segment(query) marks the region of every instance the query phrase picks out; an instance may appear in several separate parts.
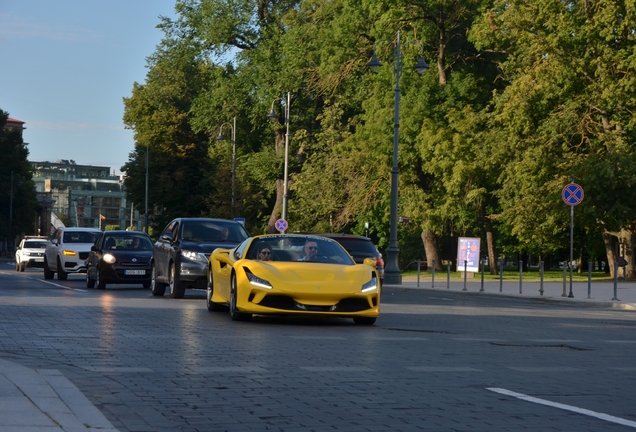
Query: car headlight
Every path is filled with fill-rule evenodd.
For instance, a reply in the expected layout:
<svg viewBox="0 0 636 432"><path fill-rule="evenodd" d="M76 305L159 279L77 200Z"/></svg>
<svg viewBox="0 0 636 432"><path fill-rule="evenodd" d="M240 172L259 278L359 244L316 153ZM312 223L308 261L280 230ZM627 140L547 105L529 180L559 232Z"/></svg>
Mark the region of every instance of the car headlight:
<svg viewBox="0 0 636 432"><path fill-rule="evenodd" d="M245 270L247 277L250 283L251 284L262 288L271 289L273 288L271 284L266 280L254 275L249 269L245 268L244 270Z"/></svg>
<svg viewBox="0 0 636 432"><path fill-rule="evenodd" d="M181 250L181 256L188 259L193 261L206 262L206 260L205 256L204 256L198 252L186 250Z"/></svg>
<svg viewBox="0 0 636 432"><path fill-rule="evenodd" d="M374 275L368 283L363 284L361 291L364 292L372 291L373 290L377 289L377 279Z"/></svg>
<svg viewBox="0 0 636 432"><path fill-rule="evenodd" d="M105 263L111 264L115 263L116 259L115 256L109 253L105 253L102 258Z"/></svg>

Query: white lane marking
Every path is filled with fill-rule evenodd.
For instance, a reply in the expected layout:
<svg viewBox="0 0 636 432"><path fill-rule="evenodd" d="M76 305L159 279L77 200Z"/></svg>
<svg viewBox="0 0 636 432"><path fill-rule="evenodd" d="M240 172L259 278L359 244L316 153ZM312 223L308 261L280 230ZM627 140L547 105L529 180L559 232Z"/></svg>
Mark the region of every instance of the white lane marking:
<svg viewBox="0 0 636 432"><path fill-rule="evenodd" d="M500 339L480 338L460 337L458 338L451 338L452 340L463 341L473 341L494 342L498 342L496 343L506 342L506 340Z"/></svg>
<svg viewBox="0 0 636 432"><path fill-rule="evenodd" d="M612 343L625 343L629 344L636 343L636 340L604 340L601 342Z"/></svg>
<svg viewBox="0 0 636 432"><path fill-rule="evenodd" d="M376 370L366 367L351 367L347 366L337 367L302 367L301 365L300 369L312 372L372 372Z"/></svg>
<svg viewBox="0 0 636 432"><path fill-rule="evenodd" d="M291 336L292 339L296 339L315 340L342 340L347 339L343 337L339 337L319 336Z"/></svg>
<svg viewBox="0 0 636 432"><path fill-rule="evenodd" d="M87 292L87 290L80 289L67 287L65 286L39 279L33 278L30 279L35 280L48 284L58 287L68 290L71 290L81 292Z"/></svg>
<svg viewBox="0 0 636 432"><path fill-rule="evenodd" d="M597 418L602 420L636 428L636 422L605 414L573 406L550 401L534 397L500 388L487 388L487 390L497 393L517 398L529 402L540 404L557 408Z"/></svg>
<svg viewBox="0 0 636 432"><path fill-rule="evenodd" d="M469 367L430 367L420 366L418 367L408 367L406 368L413 371L422 372L482 372L482 370Z"/></svg>
<svg viewBox="0 0 636 432"><path fill-rule="evenodd" d="M586 370L584 369L568 367L507 367L510 369L523 372L583 372Z"/></svg>
<svg viewBox="0 0 636 432"><path fill-rule="evenodd" d="M448 301L453 301L454 299L449 298L445 298L431 297L431 299L434 299Z"/></svg>
<svg viewBox="0 0 636 432"><path fill-rule="evenodd" d="M371 337L370 340L389 341L426 341L429 339L418 337Z"/></svg>
<svg viewBox="0 0 636 432"><path fill-rule="evenodd" d="M578 340L558 339L528 339L528 340L533 342L550 343L579 343L582 341Z"/></svg>

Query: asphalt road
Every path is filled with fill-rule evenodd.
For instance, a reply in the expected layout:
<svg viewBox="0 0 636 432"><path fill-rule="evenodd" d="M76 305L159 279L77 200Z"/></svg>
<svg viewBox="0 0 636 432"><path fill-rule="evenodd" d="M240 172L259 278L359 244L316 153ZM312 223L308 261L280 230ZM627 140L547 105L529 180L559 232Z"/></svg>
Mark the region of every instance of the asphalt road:
<svg viewBox="0 0 636 432"><path fill-rule="evenodd" d="M70 276L68 281L44 281L41 270L30 269L20 274L4 262L0 272L0 358L29 367L60 370L121 432L178 431L517 431L606 431L633 430L636 426L636 312L532 300L396 289L383 291L381 316L374 327L355 326L351 320L256 317L250 322L232 322L227 313L207 312L203 291L187 291L185 299L156 298L143 288L110 286L105 290L87 289L81 276Z"/></svg>

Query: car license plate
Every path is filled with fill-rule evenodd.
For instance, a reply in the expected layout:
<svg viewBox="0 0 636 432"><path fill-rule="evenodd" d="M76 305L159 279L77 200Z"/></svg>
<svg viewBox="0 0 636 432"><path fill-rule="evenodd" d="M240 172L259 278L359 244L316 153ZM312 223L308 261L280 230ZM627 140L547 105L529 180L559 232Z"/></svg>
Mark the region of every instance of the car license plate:
<svg viewBox="0 0 636 432"><path fill-rule="evenodd" d="M126 275L145 275L145 270L125 270L124 273Z"/></svg>

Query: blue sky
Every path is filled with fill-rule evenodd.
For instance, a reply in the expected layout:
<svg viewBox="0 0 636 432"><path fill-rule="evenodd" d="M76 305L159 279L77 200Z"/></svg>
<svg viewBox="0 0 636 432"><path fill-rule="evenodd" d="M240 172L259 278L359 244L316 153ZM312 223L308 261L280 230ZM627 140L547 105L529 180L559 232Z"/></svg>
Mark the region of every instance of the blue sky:
<svg viewBox="0 0 636 432"><path fill-rule="evenodd" d="M28 145L31 161L54 161L60 159L73 159L77 164L109 166L118 173L134 146L133 131L123 129L123 98L130 96L134 82L144 83L146 75L146 57L153 53L163 34L156 26L160 16L174 17L174 0L0 0L0 108L12 117L27 122L23 138Z"/></svg>

